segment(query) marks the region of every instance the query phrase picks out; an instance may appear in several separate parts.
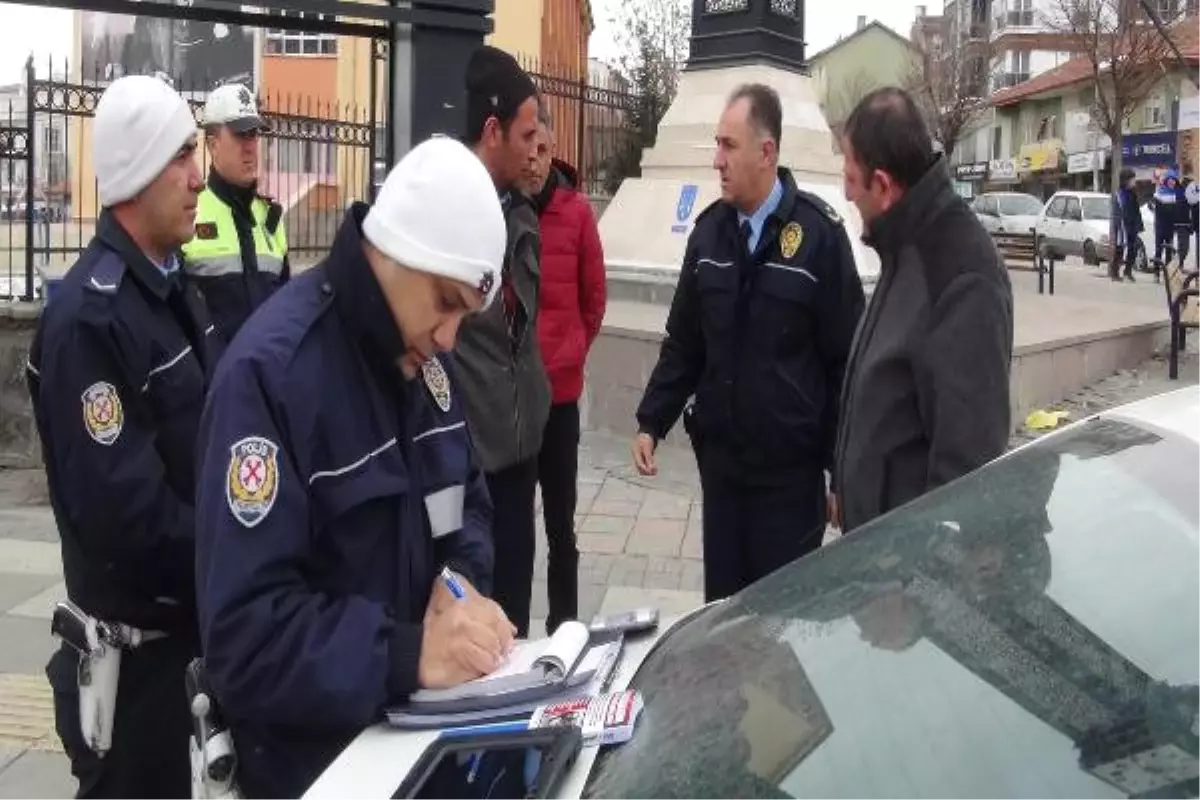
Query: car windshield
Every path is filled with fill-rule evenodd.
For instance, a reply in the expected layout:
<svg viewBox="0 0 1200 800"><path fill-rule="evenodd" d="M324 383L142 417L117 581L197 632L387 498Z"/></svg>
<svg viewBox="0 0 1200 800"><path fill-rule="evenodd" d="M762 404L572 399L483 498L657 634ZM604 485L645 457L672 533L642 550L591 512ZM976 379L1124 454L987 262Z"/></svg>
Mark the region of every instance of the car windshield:
<svg viewBox="0 0 1200 800"><path fill-rule="evenodd" d="M662 638L632 681L647 703L633 741L601 752L584 794L594 797L770 797L1195 796L1197 789L1197 710L1200 705L1200 630L1196 445L1190 440L1112 419L1100 419L1031 445L860 529L767 577L731 599L706 608Z"/></svg>
<svg viewBox="0 0 1200 800"><path fill-rule="evenodd" d="M1007 216L1035 216L1039 214L1044 204L1031 195L1004 195L998 197L1000 213Z"/></svg>
<svg viewBox="0 0 1200 800"><path fill-rule="evenodd" d="M1093 220L1106 220L1110 219L1111 213L1111 203L1109 199L1105 197L1083 197L1082 202L1084 219Z"/></svg>

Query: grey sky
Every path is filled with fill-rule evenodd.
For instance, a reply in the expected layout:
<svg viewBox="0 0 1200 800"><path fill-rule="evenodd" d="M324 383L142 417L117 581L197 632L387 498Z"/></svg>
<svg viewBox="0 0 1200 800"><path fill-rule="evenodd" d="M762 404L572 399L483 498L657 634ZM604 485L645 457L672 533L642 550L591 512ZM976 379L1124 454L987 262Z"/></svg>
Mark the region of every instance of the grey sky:
<svg viewBox="0 0 1200 800"><path fill-rule="evenodd" d="M69 52L72 34L71 11L0 2L0 83L15 81L21 77L21 67L31 50L44 62L50 52L61 58ZM914 16L915 3L905 0L809 0L806 5L808 53L815 53L854 31L857 15L864 15L869 19L877 19L906 38ZM591 56L611 60L616 54L613 42L611 19L618 3L628 0L592 0L596 28L590 43ZM931 12L940 10L940 0L928 0Z"/></svg>

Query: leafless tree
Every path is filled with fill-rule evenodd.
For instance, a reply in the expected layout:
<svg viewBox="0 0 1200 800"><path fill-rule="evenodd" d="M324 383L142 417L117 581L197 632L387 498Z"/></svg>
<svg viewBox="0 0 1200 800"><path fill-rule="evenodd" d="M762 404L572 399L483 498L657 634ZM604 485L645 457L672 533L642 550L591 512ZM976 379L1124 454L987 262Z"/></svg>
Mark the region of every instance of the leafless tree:
<svg viewBox="0 0 1200 800"><path fill-rule="evenodd" d="M1046 23L1070 38L1072 48L1090 63L1093 84L1097 89L1091 113L1096 124L1112 141L1112 174L1117 176L1122 166L1121 139L1125 123L1163 77L1163 62L1171 59L1173 50L1169 41L1170 27L1178 18L1163 19L1161 31L1154 23L1139 0L1054 0Z"/></svg>
<svg viewBox="0 0 1200 800"><path fill-rule="evenodd" d="M687 59L691 24L691 4L689 0L621 0L613 20L616 44L622 49L614 67L629 88L629 97L634 99L634 105L623 114L626 130L621 145L605 162L606 190L614 193L623 179L640 175L640 164L643 148L652 145L659 122L676 95L680 73Z"/></svg>
<svg viewBox="0 0 1200 800"><path fill-rule="evenodd" d="M660 115L674 98L680 73L687 59L691 26L691 0L622 0L613 19L616 43L622 51L617 66L636 92L648 94L663 104Z"/></svg>
<svg viewBox="0 0 1200 800"><path fill-rule="evenodd" d="M879 82L863 71L857 71L847 76L836 79L831 78L829 83L821 100L821 107L836 141L843 124L860 101L868 94L880 86Z"/></svg>
<svg viewBox="0 0 1200 800"><path fill-rule="evenodd" d="M933 41L926 40L914 43L914 56L904 84L925 115L931 131L949 159L963 134L988 110L988 73L991 60L991 46L984 36L957 43L944 41L943 37Z"/></svg>

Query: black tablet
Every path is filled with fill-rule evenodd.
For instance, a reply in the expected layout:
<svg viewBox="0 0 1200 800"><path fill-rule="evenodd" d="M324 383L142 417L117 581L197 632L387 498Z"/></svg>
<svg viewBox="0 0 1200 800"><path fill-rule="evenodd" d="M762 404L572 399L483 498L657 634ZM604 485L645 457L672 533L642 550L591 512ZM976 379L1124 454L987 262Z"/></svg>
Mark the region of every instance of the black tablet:
<svg viewBox="0 0 1200 800"><path fill-rule="evenodd" d="M429 745L392 796L397 798L552 798L576 760L582 741L580 728L573 726L471 735L442 736Z"/></svg>

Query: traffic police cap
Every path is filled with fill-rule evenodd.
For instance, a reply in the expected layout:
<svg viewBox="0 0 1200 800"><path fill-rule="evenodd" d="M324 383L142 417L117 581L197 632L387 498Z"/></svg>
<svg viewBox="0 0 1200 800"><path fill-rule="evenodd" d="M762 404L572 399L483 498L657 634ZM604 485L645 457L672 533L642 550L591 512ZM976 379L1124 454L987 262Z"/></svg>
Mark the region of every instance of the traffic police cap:
<svg viewBox="0 0 1200 800"><path fill-rule="evenodd" d="M225 125L236 133L243 133L254 130L265 131L270 128L260 116L254 96L246 86L239 84L227 84L213 90L207 97L203 113L203 124L207 126L216 125Z"/></svg>
<svg viewBox="0 0 1200 800"><path fill-rule="evenodd" d="M390 172L363 223L364 237L387 257L408 268L453 279L477 289L483 296L483 308L487 308L495 297L506 249L507 228L495 185L479 158L459 141L437 135L413 148Z"/></svg>
<svg viewBox="0 0 1200 800"><path fill-rule="evenodd" d="M164 81L150 76L127 76L114 81L104 92L96 108L93 138L95 171L101 207L107 208L131 199L152 183L196 133L196 124L186 101Z"/></svg>

